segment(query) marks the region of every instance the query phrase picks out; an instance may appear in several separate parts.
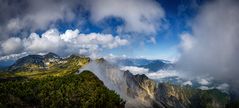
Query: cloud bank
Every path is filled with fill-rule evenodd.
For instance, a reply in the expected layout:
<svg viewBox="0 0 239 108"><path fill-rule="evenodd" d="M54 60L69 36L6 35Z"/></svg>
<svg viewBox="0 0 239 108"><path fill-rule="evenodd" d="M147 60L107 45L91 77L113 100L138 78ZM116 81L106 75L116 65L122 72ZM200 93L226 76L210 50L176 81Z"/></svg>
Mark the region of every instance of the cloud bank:
<svg viewBox="0 0 239 108"><path fill-rule="evenodd" d="M1 45L0 52L0 56L15 54L25 52L34 53L51 51L60 54L63 50L63 54L74 53L83 54L91 52L97 52L103 49L112 49L124 45L129 42L122 42L121 38L128 38L127 40L133 42L137 39L143 42L139 36L145 37L155 43L155 35L162 25L161 24L165 17L165 13L158 2L154 0L72 0L70 1L60 0L1 0L0 7L0 41ZM89 34L77 34L77 31L68 31L68 26L82 31ZM108 19L117 19L122 20L122 24L111 24ZM96 33L90 33L92 28L101 29ZM43 35L37 34L34 32L43 32L46 31ZM61 34L58 32L63 32L66 31L66 34ZM79 35L80 39L73 37ZM69 35L69 34L73 36L62 36L60 35ZM52 30L52 28L56 28L59 30ZM111 34L118 35L116 37ZM137 40L136 44L139 44Z"/></svg>
<svg viewBox="0 0 239 108"><path fill-rule="evenodd" d="M110 49L115 48L126 45L129 43L127 39L122 39L118 36L114 36L110 34L106 34L94 33L86 34L80 33L79 29L73 30L66 30L65 33L61 33L56 29L51 29L40 35L39 35L35 33L31 33L29 37L21 39L22 38L14 37L10 38L0 44L0 50L2 51L0 55L16 54L26 52L29 54L53 52L58 54L62 56L65 56L71 54L81 54L93 56L97 54L97 52L106 49Z"/></svg>
<svg viewBox="0 0 239 108"><path fill-rule="evenodd" d="M124 32L149 34L147 33L155 33L161 25L161 21L164 17L164 11L161 7L159 3L154 0L71 0L70 2L63 0L20 0L22 1L14 0L1 0L0 9L0 35L2 35L0 39L5 39L9 37L13 34L22 33L20 34L25 35L30 32L34 32L38 30L46 30L50 28L56 28L57 23L61 22L68 23L80 23L77 25L83 26L83 23L79 22L91 22L97 25L101 26L105 19L110 18L118 18L122 20L123 24L118 27L116 31L120 33Z"/></svg>
<svg viewBox="0 0 239 108"><path fill-rule="evenodd" d="M192 36L185 36L188 37L193 37L193 42L188 38L182 37L182 46L186 46L186 50L182 51L181 56L177 64L179 69L185 73L190 76L202 76L209 75L213 76L217 80L222 80L234 85L234 87L238 87L239 83L238 77L239 75L239 70L238 63L239 59L238 55L239 51L239 11L238 13L239 7L239 2L235 0L216 0L208 3L202 7L200 12L195 19L192 25ZM194 44L188 44L192 42Z"/></svg>
<svg viewBox="0 0 239 108"><path fill-rule="evenodd" d="M21 1L15 0L1 0L0 7L0 21L1 19L0 28L0 35L1 35L0 39L5 39L11 35L9 34L15 34L21 32L23 35L28 32L28 31L33 32L37 30L46 30L53 26L58 22L56 21L70 22L74 20L78 14L74 13L74 12L77 7L82 5L80 1L74 0L70 2L67 2L63 0L19 0Z"/></svg>

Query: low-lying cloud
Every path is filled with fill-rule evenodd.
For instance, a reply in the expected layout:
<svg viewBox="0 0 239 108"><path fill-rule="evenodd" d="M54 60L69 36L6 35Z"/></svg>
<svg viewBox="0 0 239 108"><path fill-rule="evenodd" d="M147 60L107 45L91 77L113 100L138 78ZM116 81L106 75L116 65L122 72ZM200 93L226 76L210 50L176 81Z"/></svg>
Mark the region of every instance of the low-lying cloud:
<svg viewBox="0 0 239 108"><path fill-rule="evenodd" d="M124 71L125 71L129 70L133 75L140 74L147 74L149 71L149 69L141 67L131 66L126 66L119 68Z"/></svg>
<svg viewBox="0 0 239 108"><path fill-rule="evenodd" d="M178 77L179 75L179 73L175 70L167 70L169 69L165 70L159 70L155 72L151 71L150 72L148 68L139 67L135 66L124 66L120 68L120 70L127 71L127 70L131 72L133 75L140 74L144 74L148 77L152 79L158 80L163 78L172 77Z"/></svg>

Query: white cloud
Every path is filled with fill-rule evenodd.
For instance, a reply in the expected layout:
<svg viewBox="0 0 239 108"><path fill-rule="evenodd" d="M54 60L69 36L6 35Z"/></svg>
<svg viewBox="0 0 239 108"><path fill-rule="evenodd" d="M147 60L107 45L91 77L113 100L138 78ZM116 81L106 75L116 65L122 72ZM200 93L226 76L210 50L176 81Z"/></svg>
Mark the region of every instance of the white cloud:
<svg viewBox="0 0 239 108"><path fill-rule="evenodd" d="M174 70L162 70L155 72L151 72L146 74L149 78L154 79L158 79L162 78L171 77L179 76L179 74Z"/></svg>
<svg viewBox="0 0 239 108"><path fill-rule="evenodd" d="M80 32L77 28L76 30L72 31L74 30L65 30L67 31L63 34L61 34L61 39L62 39L67 42L69 42L73 39L77 37Z"/></svg>
<svg viewBox="0 0 239 108"><path fill-rule="evenodd" d="M10 38L1 44L3 54L4 53L5 54L9 54L16 53L21 50L23 46L22 45L22 40L20 38L16 37L11 37L13 38Z"/></svg>
<svg viewBox="0 0 239 108"><path fill-rule="evenodd" d="M209 85L210 83L208 80L204 79L199 79L198 82L199 84L204 85Z"/></svg>
<svg viewBox="0 0 239 108"><path fill-rule="evenodd" d="M75 54L79 54L94 55L99 51L106 49L111 49L126 45L129 43L126 39L122 39L117 36L113 36L110 34L104 34L96 33L84 34L80 33L78 29L74 30L67 30L66 32L61 34L57 29L51 29L43 33L40 37L39 35L35 33L31 33L29 37L27 38L22 39L18 38L11 38L1 44L2 48L1 50L5 53L3 55L15 53L20 53L24 52L33 53L40 53L53 52L62 55Z"/></svg>
<svg viewBox="0 0 239 108"><path fill-rule="evenodd" d="M224 84L221 84L218 86L216 88L223 91L228 91L229 87L230 86L226 83L222 83Z"/></svg>
<svg viewBox="0 0 239 108"><path fill-rule="evenodd" d="M149 69L140 67L132 66L126 66L119 68L124 71L129 70L133 75L140 74L147 74L149 71Z"/></svg>
<svg viewBox="0 0 239 108"><path fill-rule="evenodd" d="M209 90L210 88L206 86L200 86L199 89L204 90Z"/></svg>
<svg viewBox="0 0 239 108"><path fill-rule="evenodd" d="M29 55L25 52L18 54L12 54L0 57L0 61L5 60L10 60L8 59L12 60L16 60L16 59Z"/></svg>
<svg viewBox="0 0 239 108"><path fill-rule="evenodd" d="M226 82L234 85L234 87L238 87L239 81L237 77L239 74L239 69L238 65L239 57L238 55L239 51L239 16L238 12L239 8L239 2L232 0L218 0L209 2L202 7L195 19L192 23L192 34L194 38L194 45L187 51L182 53L180 58L177 63L178 67L190 77L194 77L201 76L207 74L211 75L217 80L222 80Z"/></svg>
<svg viewBox="0 0 239 108"><path fill-rule="evenodd" d="M36 33L32 33L28 38L24 39L25 49L25 50L29 52L33 53L50 52L48 51L53 52L57 52L61 50L63 50L64 46L64 44L65 44L63 40L61 40L59 36L59 32L55 29L50 29L52 30L49 30L44 33L43 33L41 37L37 34Z"/></svg>
<svg viewBox="0 0 239 108"><path fill-rule="evenodd" d="M192 82L191 81L187 81L182 84L184 85L188 85L192 86Z"/></svg>
<svg viewBox="0 0 239 108"><path fill-rule="evenodd" d="M170 77L177 77L180 75L175 71L177 70L160 70L156 72L153 72L149 71L149 69L141 67L133 66L124 66L120 68L120 69L124 71L129 70L132 74L136 75L137 74L144 74L148 77L152 79L158 79Z"/></svg>
<svg viewBox="0 0 239 108"><path fill-rule="evenodd" d="M91 13L91 18L94 22L98 22L102 21L107 18L112 17L121 18L125 23L123 27L119 27L120 31L129 32L148 33L156 33L157 29L159 29L161 21L164 17L164 12L160 5L160 4L153 0L92 0L91 3L90 9Z"/></svg>
<svg viewBox="0 0 239 108"><path fill-rule="evenodd" d="M181 37L181 42L180 47L182 50L186 52L187 51L189 51L193 46L193 42L194 44L193 40L194 41L192 36L191 35L187 33L183 33L182 35L181 33L180 39Z"/></svg>
<svg viewBox="0 0 239 108"><path fill-rule="evenodd" d="M12 30L15 31L15 32L20 30L26 28L33 30L37 30L39 29L44 30L51 26L54 23L59 20L62 20L71 21L74 19L75 15L72 10L73 10L77 3L75 1L73 2L57 2L53 0L31 0L27 0L24 2L20 2L20 4L24 4L28 7L23 7L15 6L18 3L12 5L21 9L22 9L23 13L18 13L21 15L16 15L16 17L10 18L7 23L6 26L7 30L11 31L12 33ZM9 10L14 7L8 6ZM72 3L76 3L74 5L70 4ZM24 8L26 8L29 10L24 10Z"/></svg>

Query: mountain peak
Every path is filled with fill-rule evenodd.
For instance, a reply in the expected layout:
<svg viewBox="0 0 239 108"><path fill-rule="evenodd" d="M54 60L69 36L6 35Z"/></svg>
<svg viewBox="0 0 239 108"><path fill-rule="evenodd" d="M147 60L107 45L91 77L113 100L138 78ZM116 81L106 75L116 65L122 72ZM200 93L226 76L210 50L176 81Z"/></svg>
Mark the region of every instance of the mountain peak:
<svg viewBox="0 0 239 108"><path fill-rule="evenodd" d="M50 52L45 55L44 54L44 58L60 58L57 54Z"/></svg>
<svg viewBox="0 0 239 108"><path fill-rule="evenodd" d="M37 67L44 67L45 65L43 61L44 59L44 57L40 55L30 55L23 57L19 59L11 66L10 65L10 69L9 67L10 71L13 71L17 69L17 70L21 69L19 70L25 70L26 68Z"/></svg>

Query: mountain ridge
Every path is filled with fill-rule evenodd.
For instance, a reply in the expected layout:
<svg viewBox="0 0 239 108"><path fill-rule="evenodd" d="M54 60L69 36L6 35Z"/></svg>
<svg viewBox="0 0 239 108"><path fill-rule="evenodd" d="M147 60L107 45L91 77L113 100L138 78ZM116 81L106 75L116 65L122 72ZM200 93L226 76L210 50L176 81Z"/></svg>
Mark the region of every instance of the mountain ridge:
<svg viewBox="0 0 239 108"><path fill-rule="evenodd" d="M28 61L28 59L20 59L20 71L17 69L13 72L6 74L1 74L0 78L13 78L22 77L22 80L27 79L41 80L50 77L54 77L59 78L71 75L73 75L79 71L79 69L83 69L88 66L89 69L96 68L92 72L103 82L105 86L111 90L115 90L122 98L126 100L126 107L144 107L157 107L162 108L166 107L179 108L196 107L194 108L209 107L226 107L229 101L228 95L217 90L201 90L193 88L189 86L181 86L175 85L168 83L159 83L153 80L148 78L145 74L140 75L138 74L134 75L128 71L122 71L103 58L92 60L90 57L73 55L66 58L59 58L50 53L50 56L31 56L30 62L26 62L26 64L31 63L35 64L39 63L40 64L44 63L44 70L40 67L32 69L33 68L23 70L22 72L21 67L25 62L24 60ZM36 62L31 60L37 58ZM53 58L55 60L49 60ZM49 59L44 59L46 57ZM82 72L78 73L81 74Z"/></svg>

